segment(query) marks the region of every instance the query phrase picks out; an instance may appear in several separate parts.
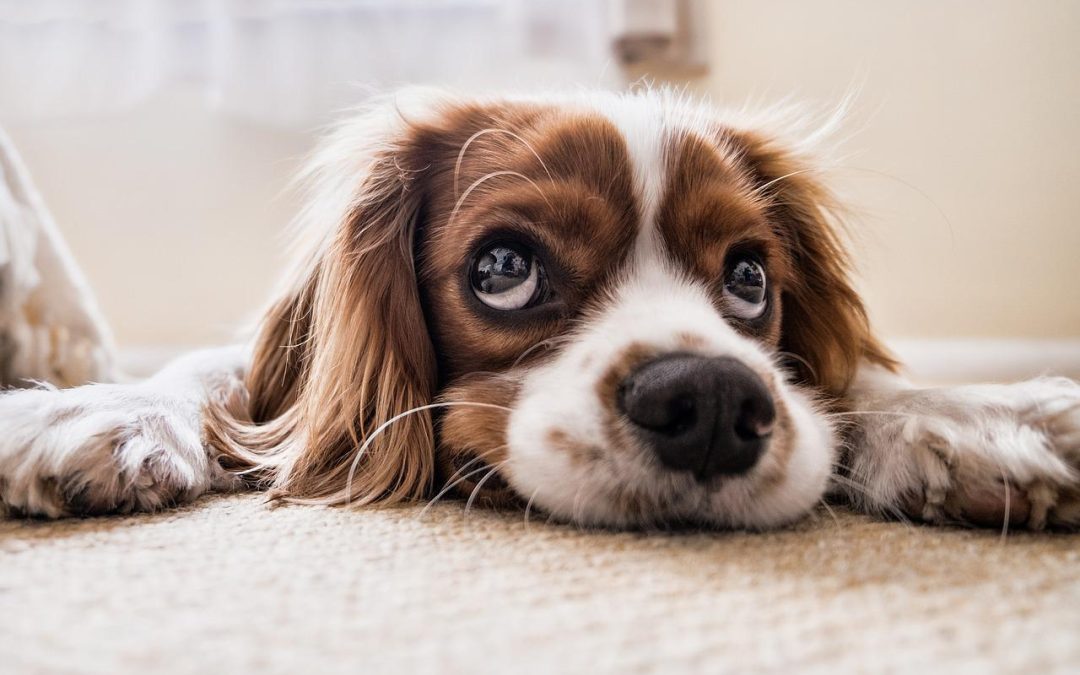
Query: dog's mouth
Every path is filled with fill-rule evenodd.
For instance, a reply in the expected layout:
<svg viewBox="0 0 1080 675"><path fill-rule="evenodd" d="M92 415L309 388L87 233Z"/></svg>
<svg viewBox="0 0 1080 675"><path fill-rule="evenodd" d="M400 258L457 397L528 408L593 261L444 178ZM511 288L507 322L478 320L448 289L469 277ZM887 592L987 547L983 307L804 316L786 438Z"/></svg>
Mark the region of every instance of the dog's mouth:
<svg viewBox="0 0 1080 675"><path fill-rule="evenodd" d="M599 403L599 397L578 399L579 406L563 391L536 387L515 404L507 422L507 459L495 469L501 493L557 519L582 525L637 529L692 527L760 529L780 525L803 517L823 496L833 452L832 432L807 398L776 377L767 379L735 358L676 354L642 361L613 393L618 399L609 409Z"/></svg>
<svg viewBox="0 0 1080 675"><path fill-rule="evenodd" d="M769 408L761 401L731 405L724 419L707 421L720 413L698 408L691 417L681 396L675 398L678 415L643 431L624 416L611 435L592 443L586 435L552 426L567 421L559 415L548 415L543 442L532 446L519 440L522 429L509 414L506 452L496 457L462 453L447 462L438 483L441 487L435 500L449 494L464 502L466 510L480 508L511 509L528 519L537 517L584 526L616 529L661 530L744 527L755 529L775 526L801 517L822 497L829 457L814 455L813 441L805 448L797 447L789 405L779 400ZM706 439L702 446L692 445L693 433ZM715 431L720 424L729 424L729 431ZM696 429L703 424L708 434ZM659 418L671 411L658 411ZM747 409L754 421L747 421Z"/></svg>

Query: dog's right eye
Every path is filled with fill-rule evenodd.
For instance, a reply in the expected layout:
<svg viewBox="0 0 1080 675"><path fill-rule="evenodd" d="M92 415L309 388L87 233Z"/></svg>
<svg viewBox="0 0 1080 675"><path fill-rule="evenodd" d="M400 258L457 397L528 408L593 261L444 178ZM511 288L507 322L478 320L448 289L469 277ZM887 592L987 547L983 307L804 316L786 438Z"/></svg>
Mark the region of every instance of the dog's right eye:
<svg viewBox="0 0 1080 675"><path fill-rule="evenodd" d="M471 286L477 297L487 306L504 311L522 309L538 303L542 298L544 283L542 266L531 252L517 244L495 244L481 250L474 260L470 274Z"/></svg>
<svg viewBox="0 0 1080 675"><path fill-rule="evenodd" d="M744 320L751 320L759 318L764 314L768 301L766 289L766 276L763 266L755 258L739 257L729 263L729 268L724 288L724 297L727 308L731 315Z"/></svg>

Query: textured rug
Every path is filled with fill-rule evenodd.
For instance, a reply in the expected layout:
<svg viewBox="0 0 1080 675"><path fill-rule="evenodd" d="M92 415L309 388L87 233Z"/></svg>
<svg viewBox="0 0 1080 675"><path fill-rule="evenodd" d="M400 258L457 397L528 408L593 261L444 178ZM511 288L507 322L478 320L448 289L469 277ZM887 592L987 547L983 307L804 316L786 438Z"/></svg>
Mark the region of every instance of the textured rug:
<svg viewBox="0 0 1080 675"><path fill-rule="evenodd" d="M7 673L657 672L838 671L850 670L1059 672L1080 669L1080 536L941 529L877 522L839 510L820 512L794 528L772 533L592 533L511 513L465 512L461 503L440 504L423 515L418 507L359 511L304 507L268 508L257 494L204 499L192 507L156 515L64 521L0 521L0 671Z"/></svg>

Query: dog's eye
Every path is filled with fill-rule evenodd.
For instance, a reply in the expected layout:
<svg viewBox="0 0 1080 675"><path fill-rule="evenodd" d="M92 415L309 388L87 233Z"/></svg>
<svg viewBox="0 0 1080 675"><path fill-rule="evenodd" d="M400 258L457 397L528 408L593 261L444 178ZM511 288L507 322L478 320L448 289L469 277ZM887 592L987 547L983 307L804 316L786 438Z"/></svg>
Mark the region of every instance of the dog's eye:
<svg viewBox="0 0 1080 675"><path fill-rule="evenodd" d="M541 294L543 282L541 265L530 251L519 246L508 244L497 244L482 250L476 258L471 271L471 284L474 292L483 303L493 308L501 310L513 310L522 309L536 303Z"/></svg>
<svg viewBox="0 0 1080 675"><path fill-rule="evenodd" d="M749 320L759 318L764 312L767 304L766 277L763 267L755 259L743 257L735 259L728 267L724 290L724 299L727 310L739 319Z"/></svg>

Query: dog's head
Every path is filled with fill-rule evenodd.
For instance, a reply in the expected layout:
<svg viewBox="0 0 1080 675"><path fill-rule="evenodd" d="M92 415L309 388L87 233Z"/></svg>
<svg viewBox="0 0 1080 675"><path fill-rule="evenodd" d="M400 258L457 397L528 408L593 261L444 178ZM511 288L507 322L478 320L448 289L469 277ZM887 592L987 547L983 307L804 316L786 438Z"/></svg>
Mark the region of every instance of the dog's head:
<svg viewBox="0 0 1080 675"><path fill-rule="evenodd" d="M486 502L519 501L566 520L619 526L676 521L764 528L802 515L822 497L834 458L834 434L814 399L842 395L860 358L889 361L871 337L859 298L849 283L842 247L831 225L831 198L797 147L710 109L656 93L469 101L439 95L381 106L338 129L312 164L310 205L301 218L302 264L266 320L256 347L245 413L217 411L209 428L215 445L291 499L355 503L429 497L445 485Z"/></svg>

